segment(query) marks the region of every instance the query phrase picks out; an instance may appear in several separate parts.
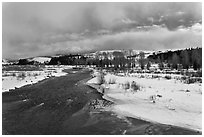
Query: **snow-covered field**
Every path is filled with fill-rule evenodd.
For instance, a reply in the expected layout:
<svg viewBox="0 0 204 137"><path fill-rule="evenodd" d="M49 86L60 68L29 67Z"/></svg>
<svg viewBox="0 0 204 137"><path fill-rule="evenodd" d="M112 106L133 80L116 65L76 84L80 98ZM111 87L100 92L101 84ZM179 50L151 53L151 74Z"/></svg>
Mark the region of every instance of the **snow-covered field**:
<svg viewBox="0 0 204 137"><path fill-rule="evenodd" d="M73 67L71 66L45 66L42 71L3 71L2 78L2 92L5 92L10 90L11 89L19 88L20 87L31 84L37 83L37 82L50 77L57 77L62 76L68 74L62 71L65 69L69 69Z"/></svg>
<svg viewBox="0 0 204 137"><path fill-rule="evenodd" d="M105 90L103 97L108 100L112 101L116 104L112 106L111 110L119 114L120 115L138 118L153 122L165 124L178 126L195 130L202 131L202 84L200 83L186 84L179 80L175 78L170 79L160 78L149 78L148 75L145 77L136 76L138 74L134 74L135 76L118 76L111 74L107 74L105 77L105 83L101 85ZM89 84L97 84L99 80L97 71L94 78L87 82ZM131 87L131 83L134 81L139 89L134 91ZM129 89L126 85L126 83L130 84ZM179 77L178 75L174 77Z"/></svg>

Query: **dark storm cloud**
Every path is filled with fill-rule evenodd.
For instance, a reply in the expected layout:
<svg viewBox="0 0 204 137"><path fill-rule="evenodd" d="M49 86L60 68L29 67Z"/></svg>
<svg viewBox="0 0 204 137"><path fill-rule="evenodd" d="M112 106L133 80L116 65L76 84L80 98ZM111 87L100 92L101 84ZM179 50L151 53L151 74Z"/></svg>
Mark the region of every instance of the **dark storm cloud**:
<svg viewBox="0 0 204 137"><path fill-rule="evenodd" d="M146 4L140 3L142 4L132 5L132 8L126 7L127 11L128 17L137 21L139 25L151 25L153 24L158 25L165 24L169 30L174 29L181 25L187 26L191 26L192 25L196 22L202 19L201 10L201 4L199 3L144 3ZM180 21L183 20L183 22Z"/></svg>
<svg viewBox="0 0 204 137"><path fill-rule="evenodd" d="M202 17L201 12L201 3L3 3L3 57L7 57L14 58L50 54L54 54L61 51L69 52L80 52L91 51L101 49L123 49L127 48L152 50L150 49L189 47L191 43L201 46L201 40L202 36L200 32L201 30Z"/></svg>
<svg viewBox="0 0 204 137"><path fill-rule="evenodd" d="M62 51L59 49L63 49L66 51L76 52L80 52L92 50L116 49L128 49L149 50L157 50L175 48L185 48L192 47L201 46L202 41L201 32L201 24L197 24L192 27L188 28L181 28L176 31L169 31L168 29L157 26L152 27L146 31L132 31L122 32L114 34L101 35L97 37L91 38L82 39L77 41L72 41L58 42L53 44L52 46L53 48L58 50L55 51ZM45 49L46 48L50 45L45 45ZM49 49L52 51L53 49Z"/></svg>

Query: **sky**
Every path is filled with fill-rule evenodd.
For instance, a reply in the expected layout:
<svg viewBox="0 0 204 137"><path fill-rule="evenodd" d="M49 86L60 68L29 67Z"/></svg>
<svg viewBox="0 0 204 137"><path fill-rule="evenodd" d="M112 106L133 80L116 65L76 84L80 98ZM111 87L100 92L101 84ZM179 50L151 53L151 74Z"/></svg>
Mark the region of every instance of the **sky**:
<svg viewBox="0 0 204 137"><path fill-rule="evenodd" d="M45 3L16 3L6 3L4 2L2 6L2 57L7 58L14 59L30 57L60 54L79 53L93 52L99 50L129 49L142 50L157 50L174 49L194 47L202 47L202 3L196 3L146 3L131 2L123 3Z"/></svg>

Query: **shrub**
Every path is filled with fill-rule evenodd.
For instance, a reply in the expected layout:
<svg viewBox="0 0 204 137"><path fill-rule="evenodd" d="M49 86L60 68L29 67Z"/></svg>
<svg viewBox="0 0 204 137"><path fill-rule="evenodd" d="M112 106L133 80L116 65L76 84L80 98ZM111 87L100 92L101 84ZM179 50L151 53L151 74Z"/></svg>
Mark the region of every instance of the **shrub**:
<svg viewBox="0 0 204 137"><path fill-rule="evenodd" d="M156 75L152 75L152 78L159 78L161 76Z"/></svg>
<svg viewBox="0 0 204 137"><path fill-rule="evenodd" d="M16 75L15 71L14 73L13 71L12 76L15 77Z"/></svg>
<svg viewBox="0 0 204 137"><path fill-rule="evenodd" d="M18 78L25 78L26 76L25 72L21 72L20 74L19 72Z"/></svg>
<svg viewBox="0 0 204 137"><path fill-rule="evenodd" d="M5 77L10 76L10 74L6 72L7 73L3 72L2 76Z"/></svg>
<svg viewBox="0 0 204 137"><path fill-rule="evenodd" d="M98 80L98 84L103 84L105 82L104 75L101 71L100 73L97 77Z"/></svg>
<svg viewBox="0 0 204 137"><path fill-rule="evenodd" d="M197 82L202 83L202 79L200 78L189 78L188 83L189 84Z"/></svg>
<svg viewBox="0 0 204 137"><path fill-rule="evenodd" d="M156 97L156 95L151 95L149 98L149 100L153 102L154 103L155 103Z"/></svg>
<svg viewBox="0 0 204 137"><path fill-rule="evenodd" d="M111 77L108 82L108 84L115 84L116 82L116 78L115 77Z"/></svg>
<svg viewBox="0 0 204 137"><path fill-rule="evenodd" d="M202 78L198 77L193 77L195 78L191 77L182 77L181 79L185 82L183 83L190 84L197 82L202 83Z"/></svg>
<svg viewBox="0 0 204 137"><path fill-rule="evenodd" d="M130 88L130 84L127 80L127 82L125 82L124 87L125 91L126 90Z"/></svg>
<svg viewBox="0 0 204 137"><path fill-rule="evenodd" d="M131 84L131 89L134 91L136 91L140 89L140 86L135 83L137 82L133 81Z"/></svg>
<svg viewBox="0 0 204 137"><path fill-rule="evenodd" d="M32 76L31 73L28 73L27 76L30 76L28 77Z"/></svg>
<svg viewBox="0 0 204 137"><path fill-rule="evenodd" d="M38 73L34 73L34 75L35 77L39 75Z"/></svg>
<svg viewBox="0 0 204 137"><path fill-rule="evenodd" d="M145 76L143 75L141 75L140 78L145 78Z"/></svg>
<svg viewBox="0 0 204 137"><path fill-rule="evenodd" d="M166 78L167 80L171 79L171 76L167 75L163 78Z"/></svg>
<svg viewBox="0 0 204 137"><path fill-rule="evenodd" d="M199 71L192 73L192 76L195 77L202 77L202 71Z"/></svg>

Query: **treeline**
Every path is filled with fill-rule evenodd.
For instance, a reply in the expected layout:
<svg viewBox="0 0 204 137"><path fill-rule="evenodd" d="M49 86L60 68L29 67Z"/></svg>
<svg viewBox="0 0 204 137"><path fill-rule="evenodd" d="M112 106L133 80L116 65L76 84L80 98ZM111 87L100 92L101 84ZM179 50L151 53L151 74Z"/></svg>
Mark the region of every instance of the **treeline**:
<svg viewBox="0 0 204 137"><path fill-rule="evenodd" d="M14 63L13 65L35 65L35 62L34 61L30 61L27 59L19 59L18 63L16 64Z"/></svg>
<svg viewBox="0 0 204 137"><path fill-rule="evenodd" d="M112 67L116 69L121 69L134 67L135 65L136 64L132 64L130 60L124 57L115 57L111 60L107 58L103 59L88 59L86 65L96 65L96 67Z"/></svg>
<svg viewBox="0 0 204 137"><path fill-rule="evenodd" d="M48 65L93 65L97 67L108 68L121 69L138 68L145 69L150 69L151 65L155 63L159 65L159 69L164 69L164 66L170 69L188 69L193 67L196 71L197 70L202 68L202 48L194 48L196 49L189 48L189 49L173 51L164 52L160 53L154 53L146 58L145 59L145 54L144 52L140 52L139 54L131 56L124 55L124 53L117 51L113 52L112 55L104 53L100 55L96 55L93 59L93 57L89 57L77 54L75 55L69 54L71 55L65 55L57 57L52 57L50 61L43 64ZM27 59L20 59L17 65L38 65L39 63L34 61L30 61Z"/></svg>
<svg viewBox="0 0 204 137"><path fill-rule="evenodd" d="M134 66L131 61L123 56L117 56L112 59L105 58L101 59L96 57L97 58L90 58L82 56L68 55L64 55L66 56L54 57L52 58L48 64L49 65L93 65L97 67L101 67L103 68L112 67L116 69L123 69L129 67L134 67L135 63Z"/></svg>
<svg viewBox="0 0 204 137"><path fill-rule="evenodd" d="M57 57L53 57L48 64L49 65L85 65L86 63L87 58L83 56L79 55L73 55L69 54L71 55L66 55Z"/></svg>
<svg viewBox="0 0 204 137"><path fill-rule="evenodd" d="M196 49L189 48L189 49L173 51L169 51L164 53L159 53L157 54L153 53L153 55L148 56L148 58L150 62L159 63L161 65L163 65L163 63L167 63L169 68L173 68L177 69L181 66L185 69L190 69L188 68L193 67L194 70L201 69L202 67L202 48L194 48Z"/></svg>

